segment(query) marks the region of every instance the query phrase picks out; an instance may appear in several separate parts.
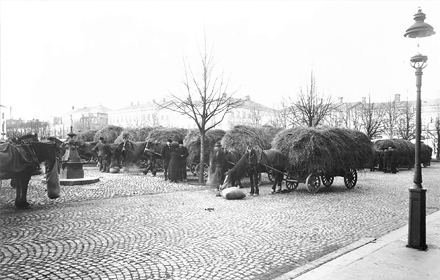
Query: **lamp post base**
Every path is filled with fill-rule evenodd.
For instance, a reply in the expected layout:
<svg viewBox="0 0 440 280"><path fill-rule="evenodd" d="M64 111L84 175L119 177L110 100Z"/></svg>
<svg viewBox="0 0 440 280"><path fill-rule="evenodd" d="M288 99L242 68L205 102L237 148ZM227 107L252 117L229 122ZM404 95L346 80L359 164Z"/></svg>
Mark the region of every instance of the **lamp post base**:
<svg viewBox="0 0 440 280"><path fill-rule="evenodd" d="M409 189L410 195L409 216L408 233L408 243L407 247L423 250L427 249L426 240L426 189L418 188Z"/></svg>

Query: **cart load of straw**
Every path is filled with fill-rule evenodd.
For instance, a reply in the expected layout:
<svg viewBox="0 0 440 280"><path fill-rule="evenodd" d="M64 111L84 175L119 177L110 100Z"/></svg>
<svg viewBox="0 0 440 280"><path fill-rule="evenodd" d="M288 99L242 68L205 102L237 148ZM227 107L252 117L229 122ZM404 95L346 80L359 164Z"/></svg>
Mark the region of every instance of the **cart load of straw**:
<svg viewBox="0 0 440 280"><path fill-rule="evenodd" d="M145 141L154 142L165 143L169 139L175 142L183 141L184 138L188 131L187 129L181 128L168 128L158 127L160 128L156 128L152 129L146 138Z"/></svg>
<svg viewBox="0 0 440 280"><path fill-rule="evenodd" d="M229 150L233 149L237 150L240 154L244 154L248 146L253 147L258 147L264 150L271 148L271 142L275 136L269 133L269 129L261 127L253 127L242 125L237 125L231 130L226 133L221 142L223 147Z"/></svg>
<svg viewBox="0 0 440 280"><path fill-rule="evenodd" d="M186 161L193 163L197 163L200 161L201 143L200 134L199 130L190 130L183 140L183 144L188 148L189 155ZM214 148L215 143L220 141L226 133L224 130L218 129L213 129L206 132L205 136L204 149L204 163L208 163L210 151Z"/></svg>
<svg viewBox="0 0 440 280"><path fill-rule="evenodd" d="M156 127L145 127L141 128L125 128L114 142L119 144L123 142L124 137L127 137L130 141L137 142L143 142L149 134Z"/></svg>
<svg viewBox="0 0 440 280"><path fill-rule="evenodd" d="M287 171L293 175L304 178L313 173L320 175L327 174L333 176L340 176L341 171L346 172L351 169L362 169L369 167L374 155L372 143L364 133L357 131L348 129L328 127L320 127L316 128L308 127L298 127L280 131L275 137L272 143L273 148L282 152L287 157Z"/></svg>
<svg viewBox="0 0 440 280"><path fill-rule="evenodd" d="M402 167L413 168L415 161L415 144L407 140L399 139L386 139L384 140L377 140L374 144L374 148L377 150L384 150L390 147L396 152L397 156L397 166ZM421 142L421 152L420 150L421 157L421 161L425 166L430 164L429 163L431 159L432 148L425 144Z"/></svg>
<svg viewBox="0 0 440 280"><path fill-rule="evenodd" d="M106 127L105 127L98 131L96 133L94 136L94 141L97 142L98 142L100 137L103 137L107 143L114 143L114 142L118 137L124 129L122 127L110 125Z"/></svg>

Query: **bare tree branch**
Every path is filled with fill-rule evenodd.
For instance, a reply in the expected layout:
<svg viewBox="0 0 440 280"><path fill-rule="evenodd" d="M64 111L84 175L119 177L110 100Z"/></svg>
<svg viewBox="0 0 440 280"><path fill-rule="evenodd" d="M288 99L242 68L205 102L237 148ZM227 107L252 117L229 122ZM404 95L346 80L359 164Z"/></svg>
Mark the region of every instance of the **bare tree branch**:
<svg viewBox="0 0 440 280"><path fill-rule="evenodd" d="M234 109L242 106L244 101L240 99L235 99L231 96L237 92L228 92L229 79L225 79L223 70L217 75L215 71L216 62L214 62L213 47L208 51L207 41L205 35L203 48L199 47L199 56L201 69L201 73L196 73L186 59L184 59L184 73L182 81L184 91L179 94L169 93L169 97L166 102L156 103L159 107L173 111L189 117L195 122L200 132L201 138L201 150L200 165L203 169L204 162L205 136L206 132L213 128L222 122L227 114ZM198 182L203 183L204 178L201 175Z"/></svg>

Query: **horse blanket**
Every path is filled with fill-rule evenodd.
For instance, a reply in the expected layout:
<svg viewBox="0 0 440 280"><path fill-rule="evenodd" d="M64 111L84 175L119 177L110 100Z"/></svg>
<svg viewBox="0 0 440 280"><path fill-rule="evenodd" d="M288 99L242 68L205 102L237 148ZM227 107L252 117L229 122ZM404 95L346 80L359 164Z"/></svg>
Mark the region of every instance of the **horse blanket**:
<svg viewBox="0 0 440 280"><path fill-rule="evenodd" d="M24 170L29 167L33 167L38 168L38 159L36 155L30 147L26 145L16 145L8 143L0 143L0 179L10 179L15 173L20 172Z"/></svg>

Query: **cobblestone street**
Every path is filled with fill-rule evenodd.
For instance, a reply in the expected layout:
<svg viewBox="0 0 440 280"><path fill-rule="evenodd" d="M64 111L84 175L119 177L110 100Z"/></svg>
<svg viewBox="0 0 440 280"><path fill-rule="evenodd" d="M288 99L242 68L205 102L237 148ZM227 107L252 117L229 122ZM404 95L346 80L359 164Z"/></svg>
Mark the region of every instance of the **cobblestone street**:
<svg viewBox="0 0 440 280"><path fill-rule="evenodd" d="M300 183L296 191L271 196L269 183L261 187L259 197L249 197L236 201L215 197L213 190L196 184L194 179L188 184L176 184L165 182L161 176L154 177L140 173L130 174L112 174L98 173L95 167L85 167L86 176L101 176L100 182L82 186L61 186L61 197L55 200L48 200L41 175L32 178L28 195L32 208L27 210L16 210L13 204L15 193L8 181L3 181L0 194L0 237L1 244L0 267L0 279L271 279L365 237L379 237L408 223L409 189L412 185L414 170L402 170L396 174L387 174L380 172L359 172L357 186L351 190L346 188L341 177L336 177L333 186L322 189L315 195L308 193L304 184ZM432 163L430 167L423 168L423 187L427 189L427 214L440 210L440 163Z"/></svg>

